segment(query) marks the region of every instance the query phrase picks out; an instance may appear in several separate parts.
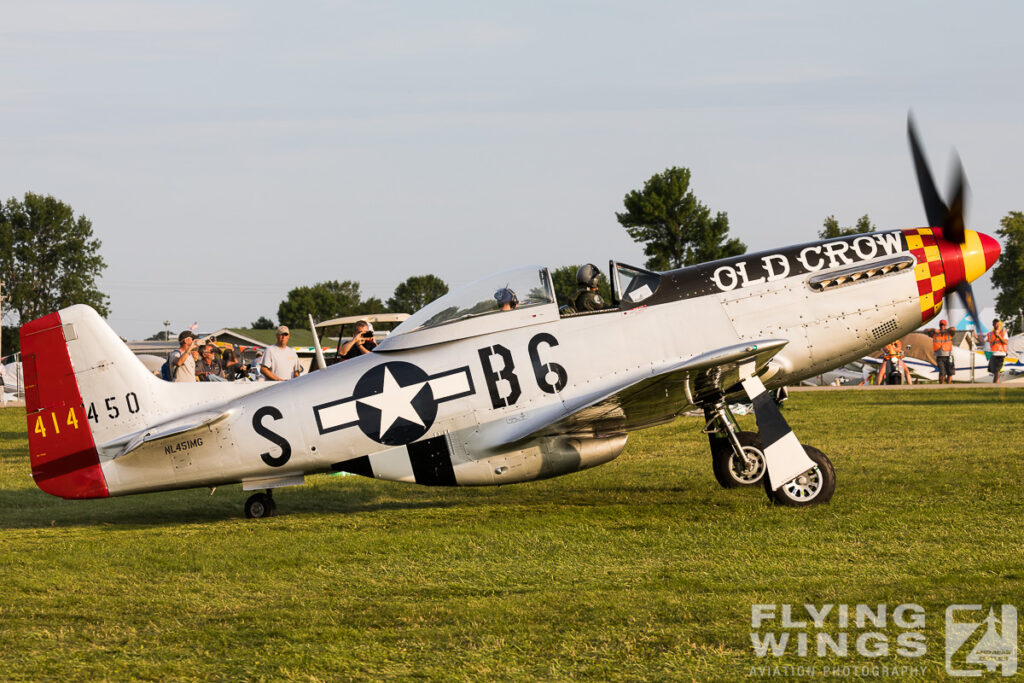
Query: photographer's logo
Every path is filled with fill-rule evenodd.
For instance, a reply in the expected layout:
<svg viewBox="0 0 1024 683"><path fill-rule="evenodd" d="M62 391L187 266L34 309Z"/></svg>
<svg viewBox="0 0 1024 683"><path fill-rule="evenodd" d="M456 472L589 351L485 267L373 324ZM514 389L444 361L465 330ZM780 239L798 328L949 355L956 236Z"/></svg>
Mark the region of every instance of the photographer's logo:
<svg viewBox="0 0 1024 683"><path fill-rule="evenodd" d="M1017 671L1017 612L1014 606L1003 604L997 614L995 607L989 607L987 616L981 604L959 604L949 606L945 613L946 640L945 647L946 672L953 676L980 676L984 673L993 673L998 669L1002 676L1011 676Z"/></svg>

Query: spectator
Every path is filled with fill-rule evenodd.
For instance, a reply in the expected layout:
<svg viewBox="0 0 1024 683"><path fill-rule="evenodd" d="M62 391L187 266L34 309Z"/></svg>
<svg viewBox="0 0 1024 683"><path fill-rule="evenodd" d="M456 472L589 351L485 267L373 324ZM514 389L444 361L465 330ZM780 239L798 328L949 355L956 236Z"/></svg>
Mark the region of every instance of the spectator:
<svg viewBox="0 0 1024 683"><path fill-rule="evenodd" d="M249 368L240 362L234 350L230 348L226 348L223 352L221 365L224 378L228 381L234 381L246 378Z"/></svg>
<svg viewBox="0 0 1024 683"><path fill-rule="evenodd" d="M296 351L286 345L291 334L287 326L282 325L277 328L276 336L277 340L274 346L267 347L264 351L260 369L263 376L269 381L281 381L297 377L301 374L301 368Z"/></svg>
<svg viewBox="0 0 1024 683"><path fill-rule="evenodd" d="M220 360L217 356L215 346L209 343L203 346L200 359L196 365L195 370L198 381L226 381L223 372Z"/></svg>
<svg viewBox="0 0 1024 683"><path fill-rule="evenodd" d="M370 353L377 346L371 326L365 320L360 320L355 325L355 329L353 338L340 347L339 352L342 360L346 360Z"/></svg>
<svg viewBox="0 0 1024 683"><path fill-rule="evenodd" d="M194 350L195 336L189 329L179 333L179 348L170 353L168 359L168 370L173 382L196 382L195 361L192 351Z"/></svg>
<svg viewBox="0 0 1024 683"><path fill-rule="evenodd" d="M878 384L900 384L904 379L908 385L913 383L908 369L904 362L904 349L902 341L897 339L884 347L883 362L879 370Z"/></svg>

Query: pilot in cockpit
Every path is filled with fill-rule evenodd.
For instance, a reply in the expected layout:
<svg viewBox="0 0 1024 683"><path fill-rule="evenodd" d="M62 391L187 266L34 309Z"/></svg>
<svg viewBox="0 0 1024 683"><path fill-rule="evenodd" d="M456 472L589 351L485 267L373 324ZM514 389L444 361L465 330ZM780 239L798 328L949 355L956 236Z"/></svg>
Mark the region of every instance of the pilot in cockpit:
<svg viewBox="0 0 1024 683"><path fill-rule="evenodd" d="M604 310L608 306L598 292L598 288L601 274L597 267L592 264L588 263L578 268L576 277L578 288L572 299L571 306L576 312Z"/></svg>
<svg viewBox="0 0 1024 683"><path fill-rule="evenodd" d="M507 311L514 310L518 305L518 299L514 291L507 287L503 287L495 292L494 296L500 311Z"/></svg>

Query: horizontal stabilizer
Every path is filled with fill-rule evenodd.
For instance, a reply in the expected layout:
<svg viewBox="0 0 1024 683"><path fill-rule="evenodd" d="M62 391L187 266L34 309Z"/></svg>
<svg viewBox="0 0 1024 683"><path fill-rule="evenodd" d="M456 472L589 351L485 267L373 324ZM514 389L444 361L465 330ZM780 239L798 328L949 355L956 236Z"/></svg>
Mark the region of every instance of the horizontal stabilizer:
<svg viewBox="0 0 1024 683"><path fill-rule="evenodd" d="M205 411L191 414L163 423L151 426L144 430L123 436L115 440L99 446L100 452L109 457L119 458L128 454L145 444L171 437L175 437L202 428L208 428L230 417L233 411Z"/></svg>

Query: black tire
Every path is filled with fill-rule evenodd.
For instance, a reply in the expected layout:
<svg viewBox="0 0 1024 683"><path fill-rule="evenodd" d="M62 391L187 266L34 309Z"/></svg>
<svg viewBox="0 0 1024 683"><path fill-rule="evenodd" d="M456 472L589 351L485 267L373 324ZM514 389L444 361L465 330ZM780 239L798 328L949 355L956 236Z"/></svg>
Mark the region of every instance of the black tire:
<svg viewBox="0 0 1024 683"><path fill-rule="evenodd" d="M271 496L264 493L258 493L251 496L246 502L244 508L246 518L255 519L271 517L276 514L276 505Z"/></svg>
<svg viewBox="0 0 1024 683"><path fill-rule="evenodd" d="M746 453L757 461L753 468L748 471L744 462L735 455L727 440L724 448L720 448L713 452L713 470L715 478L722 487L726 489L755 485L763 479L765 471L765 463L759 433L747 431L737 432L737 438Z"/></svg>
<svg viewBox="0 0 1024 683"><path fill-rule="evenodd" d="M803 448L808 456L815 464L814 468L786 483L775 491L770 491L768 478L764 477L764 487L769 498L774 504L791 507L804 507L828 502L833 496L836 482L834 469L829 459L820 450L804 444Z"/></svg>

